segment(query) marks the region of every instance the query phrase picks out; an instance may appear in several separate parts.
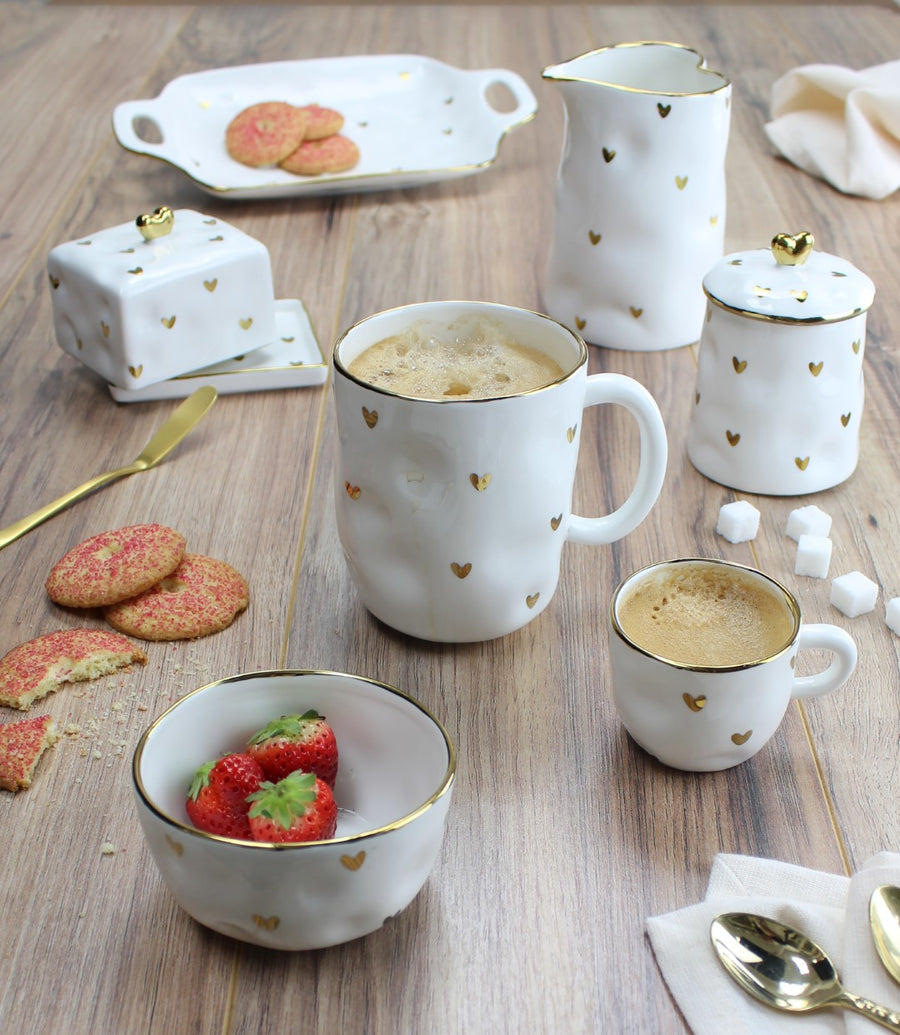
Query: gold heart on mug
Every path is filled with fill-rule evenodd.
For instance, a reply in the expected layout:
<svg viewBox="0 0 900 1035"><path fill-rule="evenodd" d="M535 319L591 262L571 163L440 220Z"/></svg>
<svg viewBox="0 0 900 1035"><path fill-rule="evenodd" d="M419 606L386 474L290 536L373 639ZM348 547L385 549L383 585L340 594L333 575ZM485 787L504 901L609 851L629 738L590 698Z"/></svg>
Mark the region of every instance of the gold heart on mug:
<svg viewBox="0 0 900 1035"><path fill-rule="evenodd" d="M592 230L589 230L588 233L589 238L592 245L598 244L602 237L601 233L596 233Z"/></svg>
<svg viewBox="0 0 900 1035"><path fill-rule="evenodd" d="M239 323L242 329L246 330L250 328L253 322L253 317L248 317L239 319Z"/></svg>
<svg viewBox="0 0 900 1035"><path fill-rule="evenodd" d="M805 231L794 235L783 233L776 234L771 243L771 250L778 263L782 265L802 265L808 257L814 245L814 236L810 233Z"/></svg>
<svg viewBox="0 0 900 1035"><path fill-rule="evenodd" d="M733 367L736 373L740 374L743 373L746 368L747 364L747 360L739 360L736 356L732 356L732 361Z"/></svg>
<svg viewBox="0 0 900 1035"><path fill-rule="evenodd" d="M368 410L364 405L362 408L362 413L365 423L370 429L375 427L378 421L378 412L374 410Z"/></svg>
<svg viewBox="0 0 900 1035"><path fill-rule="evenodd" d="M359 486L352 485L349 481L345 481L345 489L349 497L354 500L359 499L361 491Z"/></svg>
<svg viewBox="0 0 900 1035"><path fill-rule="evenodd" d="M633 306L629 306L630 314L636 319L640 317L643 312L643 308Z"/></svg>
<svg viewBox="0 0 900 1035"><path fill-rule="evenodd" d="M139 266L131 269L127 270L128 273L132 275L141 275L143 272L143 268Z"/></svg>
<svg viewBox="0 0 900 1035"><path fill-rule="evenodd" d="M753 732L752 729L742 734L737 733L731 734L731 740L735 745L740 746L746 743L749 739Z"/></svg>
<svg viewBox="0 0 900 1035"><path fill-rule="evenodd" d="M164 839L174 854L180 858L183 854L183 845L173 839L170 835L166 834Z"/></svg>
<svg viewBox="0 0 900 1035"><path fill-rule="evenodd" d="M171 317L165 318L161 318L161 322L167 329L171 329L174 325L176 321L176 316L172 315Z"/></svg>
<svg viewBox="0 0 900 1035"><path fill-rule="evenodd" d="M487 473L481 476L476 473L471 473L469 479L474 488L479 492L483 492L489 485L491 481L491 474Z"/></svg>
<svg viewBox="0 0 900 1035"><path fill-rule="evenodd" d="M451 562L450 567L453 573L461 580L467 577L471 571L472 567L471 561L461 565L456 562Z"/></svg>
<svg viewBox="0 0 900 1035"><path fill-rule="evenodd" d="M696 697L687 692L682 695L685 705L694 713L701 711L707 702L707 699L705 695L697 695Z"/></svg>
<svg viewBox="0 0 900 1035"><path fill-rule="evenodd" d="M215 291L218 283L217 277L211 280L204 280L203 285L206 290L211 293Z"/></svg>
<svg viewBox="0 0 900 1035"><path fill-rule="evenodd" d="M810 372L814 377L818 377L822 370L823 366L823 360L818 363L809 362L808 367Z"/></svg>
<svg viewBox="0 0 900 1035"><path fill-rule="evenodd" d="M101 331L104 338L108 338L110 333L110 328L108 324L101 320L100 325Z"/></svg>
<svg viewBox="0 0 900 1035"><path fill-rule="evenodd" d="M211 238L208 240L212 243L220 242L224 240L224 238L221 234Z"/></svg>
<svg viewBox="0 0 900 1035"><path fill-rule="evenodd" d="M740 433L735 433L730 430L726 430L726 437L728 442L730 446L735 447L739 442L741 437Z"/></svg>
<svg viewBox="0 0 900 1035"><path fill-rule="evenodd" d="M616 151L605 147L602 150L604 159L607 164L611 162L614 158L616 154Z"/></svg>
<svg viewBox="0 0 900 1035"><path fill-rule="evenodd" d="M695 394L694 399L695 405L698 405L700 400L701 396L699 391L695 391Z"/></svg>
<svg viewBox="0 0 900 1035"><path fill-rule="evenodd" d="M536 591L536 593L526 596L525 600L526 604L529 609L533 609L539 599L540 593Z"/></svg>
<svg viewBox="0 0 900 1035"><path fill-rule="evenodd" d="M253 914L253 920L256 925L265 930L271 931L276 930L280 923L280 918L275 915L268 917L264 917L259 914Z"/></svg>
<svg viewBox="0 0 900 1035"><path fill-rule="evenodd" d="M58 288L60 283L59 278L55 277L51 274L49 274L49 280L51 285L54 290Z"/></svg>
<svg viewBox="0 0 900 1035"><path fill-rule="evenodd" d="M132 365L128 367L130 374L136 379L140 377L142 373L143 369L143 364L135 366Z"/></svg>
<svg viewBox="0 0 900 1035"><path fill-rule="evenodd" d="M658 101L657 106L658 112L661 118L665 119L671 111L671 104L664 104Z"/></svg>
<svg viewBox="0 0 900 1035"><path fill-rule="evenodd" d="M552 517L550 520L551 529L555 531L559 529L563 517L562 513L556 517Z"/></svg>
<svg viewBox="0 0 900 1035"><path fill-rule="evenodd" d="M566 436L569 443L573 443L577 429L577 425L571 427L567 429Z"/></svg>
<svg viewBox="0 0 900 1035"><path fill-rule="evenodd" d="M719 218L718 215L712 215L708 218L711 226L716 226Z"/></svg>
<svg viewBox="0 0 900 1035"><path fill-rule="evenodd" d="M575 316L575 321L576 327L579 331L583 330L586 325L586 320L583 318Z"/></svg>
<svg viewBox="0 0 900 1035"><path fill-rule="evenodd" d="M688 176L676 176L675 181L676 185L679 190L683 190L688 182Z"/></svg>
<svg viewBox="0 0 900 1035"><path fill-rule="evenodd" d="M364 862L366 857L366 852L362 850L355 855L351 856L345 854L340 857L341 864L346 868L354 872L360 869Z"/></svg>
<svg viewBox="0 0 900 1035"><path fill-rule="evenodd" d="M851 412L841 415L840 418L843 427L847 427L850 421L851 417Z"/></svg>
<svg viewBox="0 0 900 1035"><path fill-rule="evenodd" d="M861 344L861 339L857 339L852 342L852 347L854 354L858 354L860 350Z"/></svg>
<svg viewBox="0 0 900 1035"><path fill-rule="evenodd" d="M810 460L809 455L804 458L796 457L794 461L799 470L804 471L806 470Z"/></svg>

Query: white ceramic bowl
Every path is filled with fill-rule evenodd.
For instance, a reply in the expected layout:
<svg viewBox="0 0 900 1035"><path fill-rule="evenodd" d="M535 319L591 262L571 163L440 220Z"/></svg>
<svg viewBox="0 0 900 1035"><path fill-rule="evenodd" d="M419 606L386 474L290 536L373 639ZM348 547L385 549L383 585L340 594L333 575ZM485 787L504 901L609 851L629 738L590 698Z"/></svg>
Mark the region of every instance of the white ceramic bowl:
<svg viewBox="0 0 900 1035"><path fill-rule="evenodd" d="M456 749L441 724L411 697L383 683L343 673L293 670L250 673L224 679L193 690L155 720L142 737L134 754L133 777L139 818L152 855L175 900L198 922L223 934L264 947L295 950L329 947L370 933L409 904L424 884L440 849L455 776ZM316 708L334 727L340 759L335 795L340 810L336 838L321 842L284 845L259 844L209 835L193 828L185 812L185 798L193 773L201 764L222 754L243 749L250 735L274 718Z"/></svg>

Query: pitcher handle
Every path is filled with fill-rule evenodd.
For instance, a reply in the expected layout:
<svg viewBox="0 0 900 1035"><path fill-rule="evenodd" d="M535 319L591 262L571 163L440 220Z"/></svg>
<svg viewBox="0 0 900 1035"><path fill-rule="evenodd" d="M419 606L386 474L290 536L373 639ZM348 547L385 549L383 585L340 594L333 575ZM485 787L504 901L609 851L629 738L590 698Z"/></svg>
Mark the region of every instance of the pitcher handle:
<svg viewBox="0 0 900 1035"><path fill-rule="evenodd" d="M644 387L632 378L617 373L602 373L589 376L586 383L585 408L603 403L614 403L624 406L637 422L640 434L640 465L632 492L619 508L608 515L592 518L571 515L567 527L566 540L592 545L602 545L619 540L639 525L647 516L658 498L664 481L667 459L667 437L661 414L653 397Z"/></svg>

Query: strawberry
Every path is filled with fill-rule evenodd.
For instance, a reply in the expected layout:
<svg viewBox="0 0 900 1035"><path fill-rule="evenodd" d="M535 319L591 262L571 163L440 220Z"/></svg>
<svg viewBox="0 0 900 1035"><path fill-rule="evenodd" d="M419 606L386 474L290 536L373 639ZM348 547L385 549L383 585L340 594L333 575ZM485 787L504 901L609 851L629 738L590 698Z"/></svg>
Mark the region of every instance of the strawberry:
<svg viewBox="0 0 900 1035"><path fill-rule="evenodd" d="M334 836L336 830L337 806L329 786L315 774L295 771L276 783L264 781L259 790L250 795L249 825L253 840L264 842L303 842L325 840Z"/></svg>
<svg viewBox="0 0 900 1035"><path fill-rule="evenodd" d="M277 782L296 770L314 773L333 789L338 769L338 749L334 733L324 717L314 710L310 710L301 715L288 715L274 720L254 735L249 742L247 752L260 763L267 780Z"/></svg>
<svg viewBox="0 0 900 1035"><path fill-rule="evenodd" d="M203 831L227 837L251 840L250 826L247 814L249 810L248 796L259 789L264 780L264 773L256 760L244 753L235 753L207 763L199 768L193 778L186 803L186 811L194 826Z"/></svg>

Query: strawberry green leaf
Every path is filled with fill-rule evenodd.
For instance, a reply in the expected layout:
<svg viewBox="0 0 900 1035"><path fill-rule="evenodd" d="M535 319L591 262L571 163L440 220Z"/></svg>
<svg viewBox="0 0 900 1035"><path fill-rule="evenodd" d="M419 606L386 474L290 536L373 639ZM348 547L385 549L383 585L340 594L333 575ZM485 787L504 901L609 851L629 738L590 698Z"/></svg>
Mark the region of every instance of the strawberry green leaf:
<svg viewBox="0 0 900 1035"><path fill-rule="evenodd" d="M209 775L216 762L212 760L200 767L193 776L189 791L189 797L195 801L201 790L209 785Z"/></svg>
<svg viewBox="0 0 900 1035"><path fill-rule="evenodd" d="M259 744L271 738L280 737L292 739L303 735L308 725L323 718L316 710L312 709L301 715L288 715L273 720L252 736L248 743L252 745Z"/></svg>
<svg viewBox="0 0 900 1035"><path fill-rule="evenodd" d="M296 771L275 784L267 781L261 784L260 789L247 797L247 801L252 803L249 813L250 818L262 817L273 821L286 830L290 828L294 820L305 815L311 805L315 803L317 796L315 788L316 778L314 774Z"/></svg>

